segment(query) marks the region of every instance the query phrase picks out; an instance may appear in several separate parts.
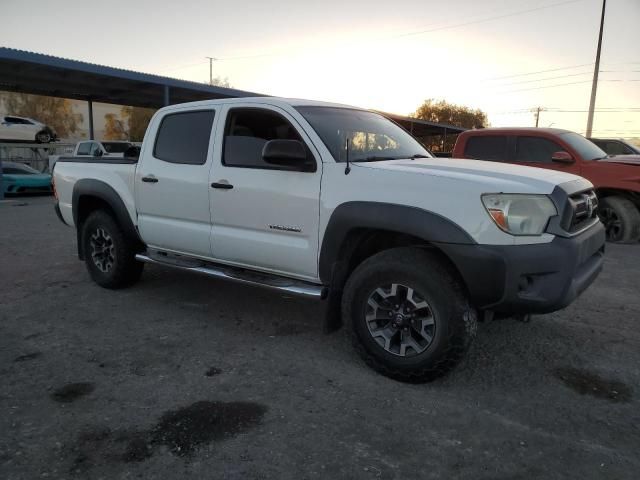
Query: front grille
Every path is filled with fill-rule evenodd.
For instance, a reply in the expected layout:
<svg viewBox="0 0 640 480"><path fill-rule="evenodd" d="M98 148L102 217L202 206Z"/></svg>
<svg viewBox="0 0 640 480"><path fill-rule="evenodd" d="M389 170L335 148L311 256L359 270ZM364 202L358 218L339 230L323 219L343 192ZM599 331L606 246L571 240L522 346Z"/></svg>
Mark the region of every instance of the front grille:
<svg viewBox="0 0 640 480"><path fill-rule="evenodd" d="M568 200L569 206L567 210L567 214L564 219L563 226L568 233L574 233L593 223L597 217L598 200L594 190L589 190L583 192L577 193L570 196Z"/></svg>

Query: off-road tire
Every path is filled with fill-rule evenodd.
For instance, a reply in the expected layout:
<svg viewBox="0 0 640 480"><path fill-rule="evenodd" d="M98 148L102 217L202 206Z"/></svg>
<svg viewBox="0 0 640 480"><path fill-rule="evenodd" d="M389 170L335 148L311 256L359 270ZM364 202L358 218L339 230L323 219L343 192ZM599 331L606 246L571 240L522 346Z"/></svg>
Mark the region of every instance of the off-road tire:
<svg viewBox="0 0 640 480"><path fill-rule="evenodd" d="M630 200L621 196L611 196L600 199L599 207L599 215L606 228L607 240L613 243L620 243L625 244L638 242L640 239L640 212L634 203Z"/></svg>
<svg viewBox="0 0 640 480"><path fill-rule="evenodd" d="M140 278L144 264L135 260L135 242L131 241L108 211L96 210L89 215L82 225L82 233L81 238L86 266L93 281L104 288L113 289L125 288L132 285ZM101 237L109 237L111 248L110 247L112 261L107 263L111 267L107 269L104 264L94 258L94 245L92 245L92 238ZM108 271L103 271L102 267Z"/></svg>
<svg viewBox="0 0 640 480"><path fill-rule="evenodd" d="M353 344L356 351L370 367L388 377L405 382L419 383L431 381L445 374L458 364L468 350L477 332L477 313L470 305L463 288L452 269L437 253L417 248L395 248L378 253L361 263L350 276L345 286L342 301L342 316L345 325L349 325ZM404 284L420 292L429 305L435 319L435 331L433 338L424 351L409 357L398 356L388 352L385 348L377 343L370 332L365 319L366 311L371 292L381 285L395 283Z"/></svg>

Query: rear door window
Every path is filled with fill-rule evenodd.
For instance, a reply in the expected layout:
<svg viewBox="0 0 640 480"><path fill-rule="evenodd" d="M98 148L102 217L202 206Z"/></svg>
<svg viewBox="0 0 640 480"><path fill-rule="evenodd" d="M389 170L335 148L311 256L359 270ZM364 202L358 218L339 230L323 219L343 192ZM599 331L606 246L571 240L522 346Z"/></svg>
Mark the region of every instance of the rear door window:
<svg viewBox="0 0 640 480"><path fill-rule="evenodd" d="M157 133L153 154L155 158L172 163L195 165L202 165L206 163L207 155L214 117L214 110L198 110L192 111L168 114L162 120Z"/></svg>
<svg viewBox="0 0 640 480"><path fill-rule="evenodd" d="M545 138L539 137L522 136L518 137L517 136L515 161L521 163L552 163L552 155L556 152L565 150L561 146L554 142Z"/></svg>
<svg viewBox="0 0 640 480"><path fill-rule="evenodd" d="M470 158L482 160L497 161L502 162L507 161L507 136L503 135L489 135L485 136L471 136L467 141L464 154L466 158Z"/></svg>

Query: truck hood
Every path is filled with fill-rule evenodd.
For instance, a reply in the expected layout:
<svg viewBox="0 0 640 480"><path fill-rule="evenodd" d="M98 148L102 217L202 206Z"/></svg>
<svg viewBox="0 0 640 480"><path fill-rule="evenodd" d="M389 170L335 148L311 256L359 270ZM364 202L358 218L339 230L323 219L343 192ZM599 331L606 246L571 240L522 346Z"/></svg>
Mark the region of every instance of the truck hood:
<svg viewBox="0 0 640 480"><path fill-rule="evenodd" d="M458 159L428 158L430 159L402 160L397 160L363 163L354 163L355 166L374 169L401 172L414 175L419 174L448 178L480 184L486 184L486 192L525 193L541 193L548 194L552 192L556 186L577 180L584 180L576 175L547 169L478 160Z"/></svg>
<svg viewBox="0 0 640 480"><path fill-rule="evenodd" d="M619 155L615 156L609 157L597 161L599 162L608 163L616 163L632 165L640 165L640 155Z"/></svg>

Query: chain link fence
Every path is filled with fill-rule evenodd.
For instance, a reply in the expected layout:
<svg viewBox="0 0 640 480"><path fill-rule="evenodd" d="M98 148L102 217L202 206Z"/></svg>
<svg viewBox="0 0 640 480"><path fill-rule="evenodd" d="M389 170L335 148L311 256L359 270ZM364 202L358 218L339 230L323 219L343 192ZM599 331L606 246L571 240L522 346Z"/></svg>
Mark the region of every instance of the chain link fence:
<svg viewBox="0 0 640 480"><path fill-rule="evenodd" d="M49 157L55 155L67 155L72 153L76 143L51 143L47 144L27 143L18 143L0 142L0 162L9 162L24 163L41 172L46 173L51 173L49 170Z"/></svg>

